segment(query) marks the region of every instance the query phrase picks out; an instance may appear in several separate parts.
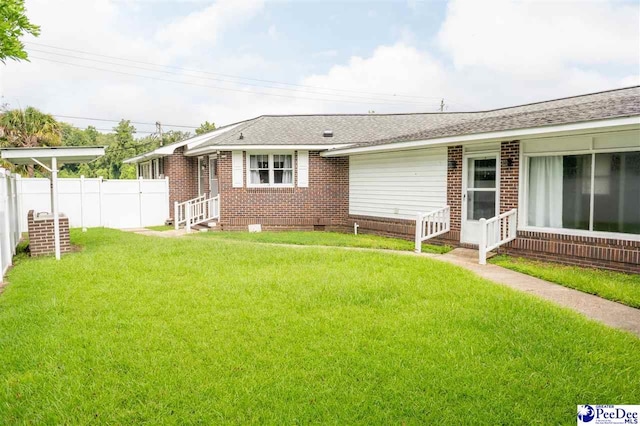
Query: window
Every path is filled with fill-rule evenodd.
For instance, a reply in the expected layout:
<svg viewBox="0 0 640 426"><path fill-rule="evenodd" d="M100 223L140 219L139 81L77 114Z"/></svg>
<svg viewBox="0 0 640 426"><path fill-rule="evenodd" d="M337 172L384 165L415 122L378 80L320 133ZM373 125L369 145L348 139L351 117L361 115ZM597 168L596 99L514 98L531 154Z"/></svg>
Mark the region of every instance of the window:
<svg viewBox="0 0 640 426"><path fill-rule="evenodd" d="M274 181L275 184L293 184L293 176L292 155L273 155L273 159Z"/></svg>
<svg viewBox="0 0 640 426"><path fill-rule="evenodd" d="M593 230L598 231L640 234L640 152L628 152L624 153L604 153L595 155L594 197Z"/></svg>
<svg viewBox="0 0 640 426"><path fill-rule="evenodd" d="M262 184L270 184L269 173L269 155L250 155L250 182L257 185Z"/></svg>
<svg viewBox="0 0 640 426"><path fill-rule="evenodd" d="M293 156L290 154L251 154L249 157L249 182L251 186L293 186Z"/></svg>
<svg viewBox="0 0 640 426"><path fill-rule="evenodd" d="M139 177L141 177L144 179L151 179L152 177L152 167L151 162L147 162L145 163L141 163L139 166Z"/></svg>
<svg viewBox="0 0 640 426"><path fill-rule="evenodd" d="M640 152L620 152L616 153L595 153L589 154L530 157L528 165L527 224L531 226L635 234L640 234Z"/></svg>

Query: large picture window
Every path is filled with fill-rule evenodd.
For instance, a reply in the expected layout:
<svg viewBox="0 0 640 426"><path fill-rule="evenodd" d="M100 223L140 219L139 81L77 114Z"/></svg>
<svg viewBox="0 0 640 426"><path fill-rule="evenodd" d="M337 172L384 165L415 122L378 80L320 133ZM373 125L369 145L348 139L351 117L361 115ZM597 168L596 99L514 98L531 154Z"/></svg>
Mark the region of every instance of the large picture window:
<svg viewBox="0 0 640 426"><path fill-rule="evenodd" d="M640 152L607 152L577 155L538 156L530 157L528 165L527 225L537 227L571 229L632 234L640 234Z"/></svg>
<svg viewBox="0 0 640 426"><path fill-rule="evenodd" d="M249 182L251 186L293 186L293 154L249 154Z"/></svg>

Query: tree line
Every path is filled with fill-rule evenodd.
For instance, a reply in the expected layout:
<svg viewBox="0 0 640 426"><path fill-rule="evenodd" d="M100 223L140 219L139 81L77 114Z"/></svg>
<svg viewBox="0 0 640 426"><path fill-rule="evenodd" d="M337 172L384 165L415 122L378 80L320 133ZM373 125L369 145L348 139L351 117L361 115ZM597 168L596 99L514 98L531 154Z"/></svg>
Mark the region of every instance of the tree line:
<svg viewBox="0 0 640 426"><path fill-rule="evenodd" d="M160 134L153 134L142 137L136 137L136 129L130 120L123 119L114 127L112 133L104 133L91 126L84 129L80 129L68 123L57 121L52 115L44 113L33 107L3 111L0 116L0 146L5 147L94 146L106 146L105 155L90 163L82 164L66 164L60 169L59 177L103 177L107 179L129 179L136 178L136 166L132 164L122 164L124 160L152 150L162 145L166 145L186 139L193 135L189 132L171 130ZM40 168L15 166L6 163L2 166L29 177L47 175ZM196 135L215 130L215 124L207 121L194 130Z"/></svg>

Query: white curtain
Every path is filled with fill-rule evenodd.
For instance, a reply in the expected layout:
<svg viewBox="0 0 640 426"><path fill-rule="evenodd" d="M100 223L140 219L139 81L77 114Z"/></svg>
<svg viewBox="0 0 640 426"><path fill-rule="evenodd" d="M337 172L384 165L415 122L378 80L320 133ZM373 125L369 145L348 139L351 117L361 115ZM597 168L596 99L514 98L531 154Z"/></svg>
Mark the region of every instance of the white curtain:
<svg viewBox="0 0 640 426"><path fill-rule="evenodd" d="M528 203L528 225L535 226L557 228L562 228L563 190L563 156L549 156L547 157L531 157L529 161L529 180Z"/></svg>
<svg viewBox="0 0 640 426"><path fill-rule="evenodd" d="M250 155L250 182L253 184L259 184L260 182L260 177L258 169L258 156L254 155Z"/></svg>
<svg viewBox="0 0 640 426"><path fill-rule="evenodd" d="M285 169L283 173L283 184L292 184L293 182L293 173L292 166L293 168L292 159L292 155L284 155L284 169Z"/></svg>

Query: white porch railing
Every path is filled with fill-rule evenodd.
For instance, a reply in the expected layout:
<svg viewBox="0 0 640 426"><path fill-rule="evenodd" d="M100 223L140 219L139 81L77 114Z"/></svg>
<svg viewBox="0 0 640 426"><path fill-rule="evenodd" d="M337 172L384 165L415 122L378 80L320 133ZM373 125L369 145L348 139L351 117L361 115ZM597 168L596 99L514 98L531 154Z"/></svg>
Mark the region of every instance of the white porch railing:
<svg viewBox="0 0 640 426"><path fill-rule="evenodd" d="M440 235L449 232L450 228L450 206L446 206L439 209L425 214L419 213L416 220L415 243L415 252L420 253L422 248L422 242Z"/></svg>
<svg viewBox="0 0 640 426"><path fill-rule="evenodd" d="M513 209L490 219L480 219L480 223L481 231L479 247L479 263L483 265L486 264L487 252L488 252L515 239L517 227L517 209Z"/></svg>
<svg viewBox="0 0 640 426"><path fill-rule="evenodd" d="M181 203L175 202L174 205L174 215L175 229L184 224L187 232L190 232L193 225L215 219L219 219L220 215L219 195L208 199L204 194L198 197Z"/></svg>

